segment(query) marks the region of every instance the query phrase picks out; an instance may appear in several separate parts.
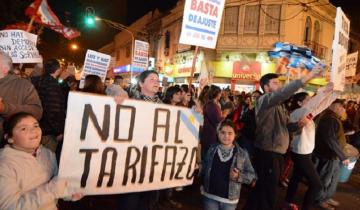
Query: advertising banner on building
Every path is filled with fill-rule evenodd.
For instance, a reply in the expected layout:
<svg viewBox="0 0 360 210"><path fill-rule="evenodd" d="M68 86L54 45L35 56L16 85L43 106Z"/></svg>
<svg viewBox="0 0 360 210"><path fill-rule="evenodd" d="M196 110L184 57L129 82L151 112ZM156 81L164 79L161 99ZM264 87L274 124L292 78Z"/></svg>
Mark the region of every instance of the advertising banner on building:
<svg viewBox="0 0 360 210"><path fill-rule="evenodd" d="M244 80L255 81L259 81L261 76L261 63L257 62L251 62L237 61L233 63L233 68L232 79L235 80Z"/></svg>
<svg viewBox="0 0 360 210"><path fill-rule="evenodd" d="M194 51L187 51L189 52L184 52L175 54L174 57L174 64L172 65L165 65L165 71L164 73L168 76L175 77L173 78L184 77L191 77L192 63L194 56ZM200 51L197 56L196 62L195 65L195 69L194 73L200 73L200 68L201 70L203 59L204 61L204 52Z"/></svg>
<svg viewBox="0 0 360 210"><path fill-rule="evenodd" d="M20 30L0 30L0 49L9 55L12 59L13 63L42 63L42 57L39 53L36 47L37 39L37 35L33 34Z"/></svg>
<svg viewBox="0 0 360 210"><path fill-rule="evenodd" d="M347 55L346 67L345 74L346 77L352 77L356 75L357 66L358 56L358 51L354 53L352 53Z"/></svg>
<svg viewBox="0 0 360 210"><path fill-rule="evenodd" d="M216 46L218 34L220 28L222 16L225 0L186 0L184 10L184 12L181 33L179 43L183 44L199 46L214 49Z"/></svg>
<svg viewBox="0 0 360 210"><path fill-rule="evenodd" d="M347 57L348 44L349 40L350 25L350 21L343 12L340 7L338 7L335 22L335 30L334 39L332 47L333 52L331 72L331 80L334 84L334 90L343 91L345 86L345 76Z"/></svg>
<svg viewBox="0 0 360 210"><path fill-rule="evenodd" d="M201 115L190 109L180 107L135 100L126 100L120 105L115 103L112 97L76 92L70 92L69 97L63 145L59 171L59 176L73 180L83 190L86 195L103 194L111 194L135 192L170 188L192 184L199 141L199 127L203 120Z"/></svg>
<svg viewBox="0 0 360 210"><path fill-rule="evenodd" d="M96 75L100 77L103 83L105 80L109 67L111 60L111 56L106 54L101 53L91 50L87 50L87 51L84 64L82 73L79 88L83 88L86 75Z"/></svg>
<svg viewBox="0 0 360 210"><path fill-rule="evenodd" d="M149 43L143 41L137 40L135 40L134 50L133 61L132 63L133 67L138 68L140 68L146 70L148 69L148 63L149 57L148 59L149 49Z"/></svg>

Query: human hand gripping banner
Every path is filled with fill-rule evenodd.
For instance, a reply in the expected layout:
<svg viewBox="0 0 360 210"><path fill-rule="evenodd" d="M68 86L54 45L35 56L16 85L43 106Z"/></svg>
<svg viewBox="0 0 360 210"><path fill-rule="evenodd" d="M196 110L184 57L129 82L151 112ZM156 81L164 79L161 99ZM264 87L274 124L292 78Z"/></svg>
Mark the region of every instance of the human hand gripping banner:
<svg viewBox="0 0 360 210"><path fill-rule="evenodd" d="M120 105L116 104L112 97L94 95L85 93L71 92L69 96L67 117L59 173L60 177L78 181L78 185L87 195L127 193L169 188L188 185L192 184L199 139L199 127L203 120L201 116L189 109L185 108L133 100L126 100Z"/></svg>

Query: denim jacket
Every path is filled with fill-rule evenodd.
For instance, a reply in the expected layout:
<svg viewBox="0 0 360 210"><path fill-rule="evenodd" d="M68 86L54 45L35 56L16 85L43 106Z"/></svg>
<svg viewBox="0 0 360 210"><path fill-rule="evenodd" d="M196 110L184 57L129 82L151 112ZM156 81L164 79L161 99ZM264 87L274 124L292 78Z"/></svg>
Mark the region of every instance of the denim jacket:
<svg viewBox="0 0 360 210"><path fill-rule="evenodd" d="M229 185L229 195L228 199L231 200L239 199L240 196L241 186L242 183L249 184L254 180L258 178L257 177L253 167L250 161L247 151L240 148L236 142L235 144L234 153L234 157L231 166L231 170L236 167L240 172L240 176L236 182L230 180ZM210 176L212 168L212 162L214 158L214 155L217 155L217 148L219 147L219 143L210 147L202 163L202 168L201 173L203 180L203 188L205 192L209 192L210 180Z"/></svg>

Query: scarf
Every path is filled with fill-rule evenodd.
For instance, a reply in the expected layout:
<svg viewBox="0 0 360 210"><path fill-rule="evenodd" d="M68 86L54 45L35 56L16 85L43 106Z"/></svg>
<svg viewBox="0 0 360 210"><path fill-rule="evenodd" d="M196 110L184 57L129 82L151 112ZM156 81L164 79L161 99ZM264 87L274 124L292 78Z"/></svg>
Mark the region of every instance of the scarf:
<svg viewBox="0 0 360 210"><path fill-rule="evenodd" d="M230 148L231 149L227 148L223 148L225 147L223 145L219 145L217 148L217 152L219 157L221 161L222 162L226 162L230 160L232 158L233 154L234 147Z"/></svg>

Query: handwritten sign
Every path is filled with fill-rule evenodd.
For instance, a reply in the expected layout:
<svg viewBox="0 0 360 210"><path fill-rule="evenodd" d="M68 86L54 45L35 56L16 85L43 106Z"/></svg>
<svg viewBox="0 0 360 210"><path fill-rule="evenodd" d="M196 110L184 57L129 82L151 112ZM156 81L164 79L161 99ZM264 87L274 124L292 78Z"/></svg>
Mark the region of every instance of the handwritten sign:
<svg viewBox="0 0 360 210"><path fill-rule="evenodd" d="M148 55L149 47L149 43L143 41L135 40L134 51L134 55L132 64L134 68L140 68L144 70L147 70L148 68L148 59L149 61Z"/></svg>
<svg viewBox="0 0 360 210"><path fill-rule="evenodd" d="M109 194L135 192L169 188L192 184L198 144L198 130L203 117L189 109L166 105L134 100L126 100L120 105L115 104L114 99L110 97L76 92L69 92L68 108L59 174L60 177L69 178L73 180L78 180L78 185L88 194Z"/></svg>
<svg viewBox="0 0 360 210"><path fill-rule="evenodd" d="M86 75L98 75L104 83L106 76L110 63L111 59L111 56L106 54L101 53L91 50L87 50L86 56L85 60L82 74L80 84L80 88L83 88Z"/></svg>
<svg viewBox="0 0 360 210"><path fill-rule="evenodd" d="M9 55L12 59L13 63L42 63L42 57L39 53L36 47L37 39L37 35L33 34L20 30L2 30L0 33L0 49Z"/></svg>
<svg viewBox="0 0 360 210"><path fill-rule="evenodd" d="M222 16L225 0L186 0L184 10L183 20L181 34L179 43L183 44L194 45L214 49L216 46L218 34L221 22Z"/></svg>
<svg viewBox="0 0 360 210"><path fill-rule="evenodd" d="M354 52L356 53L348 54L347 57L346 67L345 76L347 77L351 77L355 76L357 68L358 54L358 52Z"/></svg>
<svg viewBox="0 0 360 210"><path fill-rule="evenodd" d="M345 86L345 73L347 58L346 60L348 47L349 37L350 25L350 21L345 15L339 6L338 6L335 22L335 30L334 39L332 47L333 51L332 63L331 74L331 80L334 84L334 90L343 91Z"/></svg>

